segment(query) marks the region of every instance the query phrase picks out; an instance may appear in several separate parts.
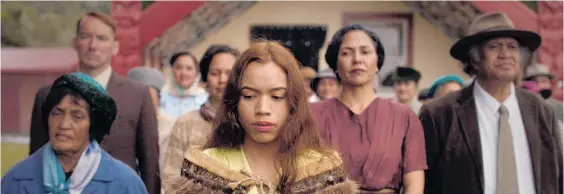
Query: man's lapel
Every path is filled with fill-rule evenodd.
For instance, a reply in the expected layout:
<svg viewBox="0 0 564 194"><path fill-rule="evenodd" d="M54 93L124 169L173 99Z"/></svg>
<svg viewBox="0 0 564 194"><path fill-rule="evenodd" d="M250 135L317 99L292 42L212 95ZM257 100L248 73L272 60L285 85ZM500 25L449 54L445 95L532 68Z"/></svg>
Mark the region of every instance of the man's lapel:
<svg viewBox="0 0 564 194"><path fill-rule="evenodd" d="M474 83L469 86L462 89L460 95L457 100L460 106L456 107L457 111L458 118L460 122L460 128L464 137L465 142L467 145L472 155L473 162L476 167L475 170L476 175L480 183L480 187L483 191L483 166L481 144L477 114L473 92Z"/></svg>
<svg viewBox="0 0 564 194"><path fill-rule="evenodd" d="M108 93L114 100L118 109L118 113L114 122L112 126L111 132L117 130L115 126L119 121L119 111L120 107L119 106L118 99L120 94L128 91L121 91L123 90L122 86L123 84L124 78L118 75L114 72L113 71L107 85L107 91ZM101 144L101 147L109 153L112 153L112 148L115 146L110 146L108 140L109 142L109 138L104 138L104 139Z"/></svg>
<svg viewBox="0 0 564 194"><path fill-rule="evenodd" d="M538 118L538 114L536 106L536 102L531 101L524 92L516 87L515 91L521 113L521 118L523 122L527 140L529 145L530 154L533 172L534 174L536 192L540 194L541 169L541 165L540 161L541 157L541 141L540 130L539 125L535 119Z"/></svg>
<svg viewBox="0 0 564 194"><path fill-rule="evenodd" d="M121 92L121 86L123 83L123 79L125 79L121 77L114 72L112 72L110 79L107 85L107 91L110 96L115 99L117 95Z"/></svg>
<svg viewBox="0 0 564 194"><path fill-rule="evenodd" d="M21 181L24 191L29 194L42 193L46 192L43 183L43 169L42 171L43 163L43 153L46 146L43 146L39 149L24 162L25 168L21 168L17 169L14 173L14 179L20 181Z"/></svg>

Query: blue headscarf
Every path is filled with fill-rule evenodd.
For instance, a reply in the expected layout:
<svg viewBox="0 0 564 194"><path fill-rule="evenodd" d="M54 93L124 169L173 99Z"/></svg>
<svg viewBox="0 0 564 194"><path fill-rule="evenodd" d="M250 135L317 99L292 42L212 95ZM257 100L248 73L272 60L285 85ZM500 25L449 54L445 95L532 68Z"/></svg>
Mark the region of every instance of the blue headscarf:
<svg viewBox="0 0 564 194"><path fill-rule="evenodd" d="M428 98L432 98L439 87L447 83L451 82L455 82L459 84L461 85L459 86L464 86L464 82L462 78L456 75L445 75L447 76L443 76L436 79L431 86L427 95Z"/></svg>

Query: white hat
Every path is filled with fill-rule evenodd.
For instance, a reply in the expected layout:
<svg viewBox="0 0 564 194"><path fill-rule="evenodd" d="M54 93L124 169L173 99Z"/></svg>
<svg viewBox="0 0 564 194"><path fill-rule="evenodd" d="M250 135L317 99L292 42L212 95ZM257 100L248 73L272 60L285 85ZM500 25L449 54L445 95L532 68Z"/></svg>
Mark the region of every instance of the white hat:
<svg viewBox="0 0 564 194"><path fill-rule="evenodd" d="M158 70L153 68L147 67L140 67L142 66L133 68L128 72L127 77L128 78L132 80L136 81L149 85L158 89L159 90L161 90L163 86L165 81L164 79L164 75Z"/></svg>
<svg viewBox="0 0 564 194"><path fill-rule="evenodd" d="M551 79L553 79L555 76L550 70L548 66L544 64L533 64L535 65L531 65L526 68L525 75L524 79L527 80L537 76L547 76Z"/></svg>

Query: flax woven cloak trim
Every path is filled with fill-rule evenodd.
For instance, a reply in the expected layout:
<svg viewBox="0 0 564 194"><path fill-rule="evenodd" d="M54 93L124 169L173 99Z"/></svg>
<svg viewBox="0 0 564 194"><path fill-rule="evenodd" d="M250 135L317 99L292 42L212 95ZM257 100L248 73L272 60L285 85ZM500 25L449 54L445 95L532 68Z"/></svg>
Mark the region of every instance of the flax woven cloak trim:
<svg viewBox="0 0 564 194"><path fill-rule="evenodd" d="M246 194L252 186L265 186L264 191L273 191L273 193L280 193L280 191L273 188L271 184L267 184L246 172L233 170L215 160L195 148L189 148L185 154L182 169L179 169L179 176L164 180L172 185L167 189L166 193L181 194L198 194L202 193L217 194L225 194L229 193L238 194ZM314 162L304 165L298 167L298 173L296 177L296 181L291 188L291 193L302 194L308 193L321 194L341 194L358 193L358 184L346 177L343 163L336 151L333 156L320 158Z"/></svg>

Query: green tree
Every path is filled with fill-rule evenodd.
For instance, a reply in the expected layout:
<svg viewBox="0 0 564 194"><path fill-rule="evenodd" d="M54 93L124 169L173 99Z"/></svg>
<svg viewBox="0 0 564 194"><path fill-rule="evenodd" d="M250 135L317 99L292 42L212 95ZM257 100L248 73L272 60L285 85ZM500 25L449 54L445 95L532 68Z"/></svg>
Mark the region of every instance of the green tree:
<svg viewBox="0 0 564 194"><path fill-rule="evenodd" d="M527 6L532 10L535 12L539 11L538 10L538 4L537 6L538 1L520 1Z"/></svg>
<svg viewBox="0 0 564 194"><path fill-rule="evenodd" d="M1 1L2 19L2 46L19 46L42 47L51 47L70 46L71 41L74 36L76 25L76 21L85 13L91 11L98 11L106 13L110 13L111 9L111 1L86 1L52 2L14 1Z"/></svg>
<svg viewBox="0 0 564 194"><path fill-rule="evenodd" d="M142 1L142 10L146 9L148 7L156 1Z"/></svg>

